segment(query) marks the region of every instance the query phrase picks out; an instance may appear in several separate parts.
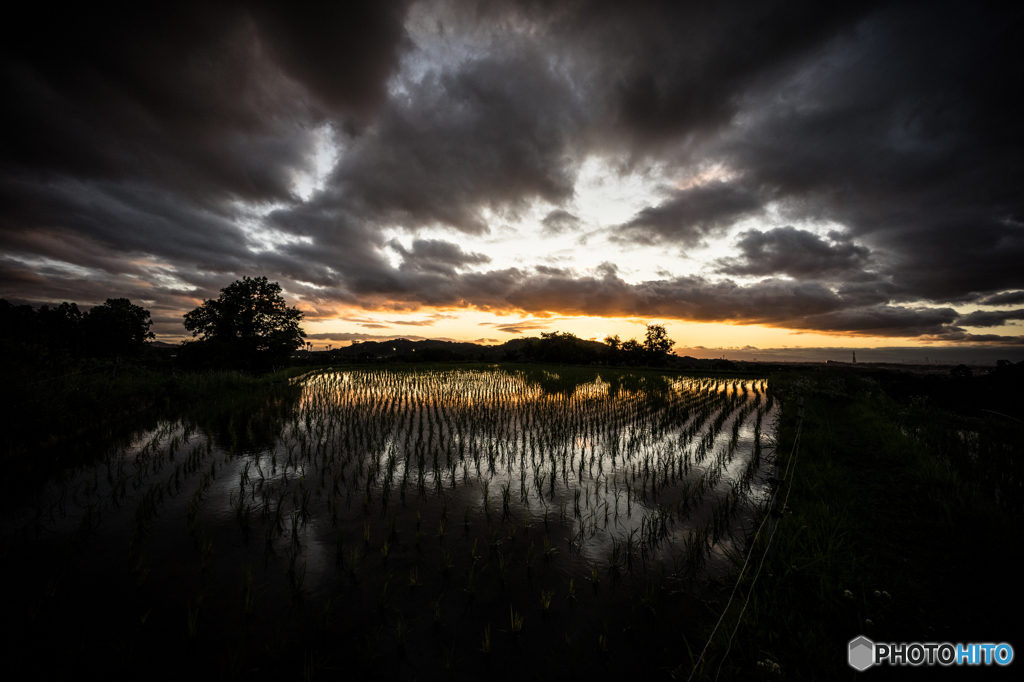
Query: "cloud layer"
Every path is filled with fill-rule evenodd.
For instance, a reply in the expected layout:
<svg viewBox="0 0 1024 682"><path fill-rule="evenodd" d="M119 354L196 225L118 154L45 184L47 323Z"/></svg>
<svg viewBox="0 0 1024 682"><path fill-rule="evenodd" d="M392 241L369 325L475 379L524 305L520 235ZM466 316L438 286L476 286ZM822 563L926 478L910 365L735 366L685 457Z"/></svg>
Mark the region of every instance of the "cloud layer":
<svg viewBox="0 0 1024 682"><path fill-rule="evenodd" d="M12 300L97 302L114 295L147 302L162 333L176 333L181 313L241 275L263 274L281 282L313 319L332 319L340 308L406 312L435 307L555 315L627 316L766 325L801 331L983 343L1018 342L1024 281L1024 137L1015 106L1024 78L1020 12L983 3L860 3L846 7L810 2L624 3L579 0L553 3L490 2L196 3L119 12L81 8L60 14L43 9L2 29L0 73L6 100L0 116L0 295ZM598 220L582 199L581 173L586 163L597 163L611 184L641 174L647 198L623 219ZM627 253L663 254L670 264L639 271L624 264ZM559 263L541 242L576 239ZM510 259L505 251L517 239L535 257Z"/></svg>

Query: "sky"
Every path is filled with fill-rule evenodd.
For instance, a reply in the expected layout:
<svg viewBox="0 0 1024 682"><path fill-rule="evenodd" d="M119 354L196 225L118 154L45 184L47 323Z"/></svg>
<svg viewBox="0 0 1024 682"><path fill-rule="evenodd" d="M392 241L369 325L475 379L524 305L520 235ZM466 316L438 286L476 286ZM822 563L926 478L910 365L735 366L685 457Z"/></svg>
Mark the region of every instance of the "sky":
<svg viewBox="0 0 1024 682"><path fill-rule="evenodd" d="M1024 134L1018 102L1024 82L1024 9L1008 3L503 1L280 3L259 2L139 3L129 8L35 6L0 28L0 126L0 296L14 303L76 302L84 308L122 296L151 310L159 340L187 339L181 316L241 276L268 276L305 315L304 328L317 348L369 339L436 338L493 343L558 330L586 338L643 337L645 323L664 324L682 352L708 357L773 349L908 349L948 347L1024 360Z"/></svg>

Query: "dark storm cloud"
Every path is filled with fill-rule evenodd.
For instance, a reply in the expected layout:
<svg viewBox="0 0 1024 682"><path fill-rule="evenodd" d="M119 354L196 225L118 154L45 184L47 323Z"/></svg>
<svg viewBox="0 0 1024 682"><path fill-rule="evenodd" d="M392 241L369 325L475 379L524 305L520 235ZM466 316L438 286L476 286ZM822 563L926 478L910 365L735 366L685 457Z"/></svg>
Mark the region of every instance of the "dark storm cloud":
<svg viewBox="0 0 1024 682"><path fill-rule="evenodd" d="M931 340L951 342L1013 347L1019 352L1022 344L1024 344L1024 335L1019 335L1015 336L988 334L981 335L964 332L950 332L927 337L927 340Z"/></svg>
<svg viewBox="0 0 1024 682"><path fill-rule="evenodd" d="M132 298L155 297L170 307L213 294L235 274L250 274L275 263L273 257L257 257L244 224L248 219L236 202L293 202L295 173L308 171L316 126L359 124L385 103L387 77L393 72L406 45L403 22L405 2L358 2L295 6L268 2L214 2L122 7L79 6L30 6L4 22L0 44L0 79L6 103L0 112L0 205L0 250L29 260L52 259L89 270L51 273L35 289L19 288L13 292L33 301L67 299L101 301L113 292L125 292L124 275L153 279L163 266L192 293L191 300L136 283ZM273 269L307 281L316 276L293 267Z"/></svg>
<svg viewBox="0 0 1024 682"><path fill-rule="evenodd" d="M811 232L787 226L766 231L749 230L741 234L737 245L741 253L739 257L722 259L719 269L723 274L761 276L783 274L796 278L812 278L846 273L861 270L869 258L869 249L844 241L838 234L836 241L830 242Z"/></svg>
<svg viewBox="0 0 1024 682"><path fill-rule="evenodd" d="M1004 305L1014 305L1024 303L1024 291L1016 291L1014 292L1007 292L990 296L978 301L978 303L985 305L997 306Z"/></svg>
<svg viewBox="0 0 1024 682"><path fill-rule="evenodd" d="M384 85L387 79L397 68L400 47L409 47L402 24L408 0L341 2L325 0L317 3L258 2L252 3L251 12L263 36L274 54L290 75L304 84L331 107L339 110L372 109L382 105L386 95Z"/></svg>
<svg viewBox="0 0 1024 682"><path fill-rule="evenodd" d="M550 329L550 324L545 323L527 322L521 323L479 323L480 326L489 326L496 330L511 334L521 334L532 331L545 330Z"/></svg>
<svg viewBox="0 0 1024 682"><path fill-rule="evenodd" d="M400 254L403 259L401 269L428 271L454 276L457 268L488 263L491 259L484 254L464 252L459 245L441 240L432 240L418 239L413 241L411 249L407 249L397 240L391 240L387 245Z"/></svg>
<svg viewBox="0 0 1024 682"><path fill-rule="evenodd" d="M847 309L821 314L809 315L800 320L789 321L784 325L792 328L841 333L847 332L877 336L918 336L962 331L951 324L960 316L954 309L923 307L914 308L897 306L876 306L862 309L858 308Z"/></svg>
<svg viewBox="0 0 1024 682"><path fill-rule="evenodd" d="M426 340L427 337L403 335L378 335L354 332L334 332L330 333L317 333L307 334L307 340L344 342L345 341L379 341L394 340L399 338L403 338L412 341Z"/></svg>
<svg viewBox="0 0 1024 682"><path fill-rule="evenodd" d="M745 94L749 117L723 136L716 151L743 170L748 180L774 189L777 202L789 217L830 220L843 225L857 240L880 256L881 272L887 274L908 300L962 301L1024 285L1024 196L1018 190L1024 167L1021 127L1012 112L1024 78L1024 50L1017 36L1022 18L991 5L942 4L922 13L920 5L899 5L875 14L833 43L818 58L771 86Z"/></svg>
<svg viewBox="0 0 1024 682"><path fill-rule="evenodd" d="M616 239L644 244L672 242L688 246L696 245L706 238L721 232L737 221L761 211L765 202L756 194L737 184L719 181L714 181L674 192L670 199L659 205L643 209L628 222L618 227L615 235Z"/></svg>
<svg viewBox="0 0 1024 682"><path fill-rule="evenodd" d="M975 311L967 315L960 317L957 321L957 325L965 327L996 327L1004 325L1009 321L1024 320L1024 309L1019 309L1008 311Z"/></svg>
<svg viewBox="0 0 1024 682"><path fill-rule="evenodd" d="M789 219L832 221L843 225L853 239L876 255L875 275L885 281L893 301L967 302L1024 285L1024 197L1018 189L1024 172L1022 133L1013 104L1024 82L1024 50L1018 36L1022 14L995 5L942 3L923 11L920 5L900 4L869 14L778 69L764 68L748 87L731 90L736 116L714 134L690 136L689 159L700 160L710 157L741 173L742 186L759 188L750 201L772 202ZM847 275L833 270L832 277L855 277L864 252L808 253L807 244L791 243L773 253L751 253L762 246L759 238L740 243L741 257L726 262L725 273L820 275L834 266L850 265ZM675 200L643 210L618 235L644 243L667 241L690 245L716 223L674 219ZM733 222L727 201L721 213L724 225ZM678 203L685 210L700 204Z"/></svg>
<svg viewBox="0 0 1024 682"><path fill-rule="evenodd" d="M581 224L580 219L575 215L563 209L556 209L549 212L541 221L545 233L555 235L575 231Z"/></svg>
<svg viewBox="0 0 1024 682"><path fill-rule="evenodd" d="M635 317L643 319L672 319L739 324L756 324L815 332L887 336L914 336L958 333L963 331L957 324L961 316L953 308L887 306L885 299L856 289L845 293L834 290L822 282L769 279L745 285L728 280L716 281L701 277L686 277L629 284L610 271L599 277L577 277L550 269L546 274L537 272L504 271L498 282L491 281L490 272L466 276L478 291L490 290L494 298L480 294L472 300L483 309L508 309L536 315L574 315ZM507 331L519 332L526 328L511 324Z"/></svg>
<svg viewBox="0 0 1024 682"><path fill-rule="evenodd" d="M581 1L556 3L481 3L478 15L487 20L511 6L517 18L530 24L530 30L546 37L553 51L566 50L585 60L592 86L603 91L599 105L611 131L628 138L631 151L639 144L646 149L727 124L737 112L738 94L834 36L869 11L876 3L820 3L807 0L780 2L754 0L726 3L685 3L668 0L626 4L615 0Z"/></svg>
<svg viewBox="0 0 1024 682"><path fill-rule="evenodd" d="M322 118L316 103L329 102L343 112L368 110L384 101L386 76L396 67L403 37L401 4L380 2L307 4L299 11L289 4L213 2L104 8L84 5L62 7L36 6L4 24L2 78L8 100L0 124L18 135L4 135L3 161L47 173L68 173L78 178L145 179L195 195L233 195L249 198L288 198L292 170L303 165L303 126Z"/></svg>
<svg viewBox="0 0 1024 682"><path fill-rule="evenodd" d="M1024 134L1016 104L1024 78L1020 11L976 3L630 3L579 0L574 2L504 2L419 4L439 46L416 45L403 22L411 15L407 2L295 4L214 2L108 10L86 6L61 14L46 6L2 28L0 78L6 102L0 113L0 282L5 296L38 302L127 296L147 301L166 321L244 274L266 274L302 300L309 319L330 318L338 306L360 306L399 315L427 306L471 307L499 312L610 315L764 324L799 330L1003 343L999 335L972 335L961 327L1000 326L1017 312L957 314L950 304L1020 305L1024 295ZM723 237L743 219L767 222L738 236L734 254L711 265L711 274L626 283L611 262L587 275L534 265L485 271L489 259L468 243L419 238L419 228L450 228L469 240L545 201L547 233L580 232L574 187L581 162L593 153L626 171L657 167L675 184L661 189L663 198L609 231L613 242L691 248ZM321 171L312 160L325 138L338 144L338 163L310 195L298 196L297 178ZM384 227L412 232L410 248L382 236ZM826 239L798 227L808 221L838 228ZM766 277L744 285L721 277ZM725 169L710 180L698 173L707 168Z"/></svg>
<svg viewBox="0 0 1024 682"><path fill-rule="evenodd" d="M569 85L540 54L522 50L504 58L478 58L464 65L456 72L430 72L419 82L405 84L409 94L396 98L371 131L356 141L335 174L335 181L350 200L374 219L410 227L440 223L470 233L484 233L490 229L480 214L480 209L513 210L536 198L558 203L571 197L576 173L570 147L582 114Z"/></svg>

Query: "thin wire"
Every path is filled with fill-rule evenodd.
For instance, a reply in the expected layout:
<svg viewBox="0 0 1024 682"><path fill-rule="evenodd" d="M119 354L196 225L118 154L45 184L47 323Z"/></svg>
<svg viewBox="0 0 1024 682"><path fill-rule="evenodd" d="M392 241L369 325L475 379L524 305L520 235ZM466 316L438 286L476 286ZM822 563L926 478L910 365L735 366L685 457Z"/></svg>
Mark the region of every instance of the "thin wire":
<svg viewBox="0 0 1024 682"><path fill-rule="evenodd" d="M729 599L718 620L709 638L701 652L688 679L691 680L715 634L730 606L739 584L744 574L752 552L748 551L747 555ZM768 518L767 514L762 521L751 543L751 550L753 547Z"/></svg>
<svg viewBox="0 0 1024 682"><path fill-rule="evenodd" d="M108 368L114 365L112 364L108 364L106 365L100 365L67 374L54 377L51 377L21 384L18 386L21 387L28 386L43 382L65 378L97 369Z"/></svg>
<svg viewBox="0 0 1024 682"><path fill-rule="evenodd" d="M732 602L739 585L742 580L746 568L760 533L769 517L767 513L761 523L750 544L744 564L739 574L729 599L693 668L687 682L691 680L700 664L707 649L714 637ZM802 417L797 429L797 432L787 467L785 475L788 475L790 465L792 464L792 457L797 445L802 424ZM778 494L778 487L772 493L768 506L770 507L775 498Z"/></svg>
<svg viewBox="0 0 1024 682"><path fill-rule="evenodd" d="M723 665L730 651L735 635L739 628L742 622L742 617L753 593L755 585L768 554L770 544L766 548L752 582L743 606L737 620L736 625L730 637L729 643L716 672L716 682L720 674ZM800 439L800 433L802 426L802 418L801 422L798 426L794 441L794 451L798 457L798 449L796 449ZM787 490L786 497L784 501L784 509L792 486L790 485ZM791 461L787 466L787 475L793 462Z"/></svg>

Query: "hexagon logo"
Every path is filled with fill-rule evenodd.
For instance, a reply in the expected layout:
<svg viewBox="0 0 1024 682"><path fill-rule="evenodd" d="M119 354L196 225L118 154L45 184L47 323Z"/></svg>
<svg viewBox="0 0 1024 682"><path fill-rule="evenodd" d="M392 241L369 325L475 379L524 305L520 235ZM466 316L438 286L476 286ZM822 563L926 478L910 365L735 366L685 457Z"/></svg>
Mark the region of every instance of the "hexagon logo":
<svg viewBox="0 0 1024 682"><path fill-rule="evenodd" d="M859 671L863 671L870 667L873 663L874 655L874 643L865 637L861 636L849 642L848 661L850 666Z"/></svg>

